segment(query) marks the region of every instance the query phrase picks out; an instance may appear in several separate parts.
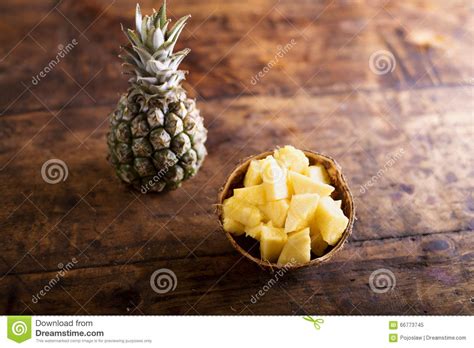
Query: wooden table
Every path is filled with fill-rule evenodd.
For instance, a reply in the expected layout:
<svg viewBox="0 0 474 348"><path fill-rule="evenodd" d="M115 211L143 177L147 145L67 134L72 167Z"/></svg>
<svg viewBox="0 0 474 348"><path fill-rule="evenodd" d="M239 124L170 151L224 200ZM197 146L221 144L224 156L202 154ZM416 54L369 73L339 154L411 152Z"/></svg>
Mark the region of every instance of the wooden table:
<svg viewBox="0 0 474 348"><path fill-rule="evenodd" d="M172 18L191 13L193 17L179 45L193 49L183 65L189 72L186 87L197 99L209 131L208 156L198 176L176 191L161 195L141 195L122 187L105 158L108 116L127 84L120 72L119 45L125 42L119 24L133 25L134 2L124 0L51 1L7 0L0 5L0 88L0 183L1 187L0 234L0 314L20 313L55 314L474 314L473 88L474 84L472 6L468 1L279 1L259 0L245 3L240 0L169 1ZM286 144L327 153L341 164L355 196L357 219L352 236L345 249L324 266L289 272L274 283L275 275L264 271L240 256L218 228L213 206L218 190L228 173L243 157ZM69 170L66 180L53 185L42 180L41 167L50 159L62 159ZM161 295L150 287L151 274L161 268L171 269L177 277L176 289ZM392 285L373 292L369 279L385 268ZM74 38L77 44L42 78L32 81ZM156 1L141 1L146 13ZM69 265L71 269L58 275L58 268Z"/></svg>

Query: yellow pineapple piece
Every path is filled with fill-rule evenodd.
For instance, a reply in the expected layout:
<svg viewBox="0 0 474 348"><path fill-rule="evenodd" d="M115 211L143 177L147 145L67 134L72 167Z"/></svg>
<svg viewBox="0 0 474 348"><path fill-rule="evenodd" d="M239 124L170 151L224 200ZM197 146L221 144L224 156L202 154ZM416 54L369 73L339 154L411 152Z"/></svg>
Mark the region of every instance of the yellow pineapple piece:
<svg viewBox="0 0 474 348"><path fill-rule="evenodd" d="M261 212L257 207L239 199L235 197L232 197L225 200L223 204L223 208L224 218L229 218L234 220L248 227L256 226L261 222L262 218Z"/></svg>
<svg viewBox="0 0 474 348"><path fill-rule="evenodd" d="M254 205L260 205L266 203L264 185L256 185L254 186L234 189L234 197L247 202Z"/></svg>
<svg viewBox="0 0 474 348"><path fill-rule="evenodd" d="M288 234L288 238L287 242L284 246L278 259L278 265L282 266L291 263L296 263L300 264L309 263L311 256L311 249L310 228L304 228L302 230Z"/></svg>
<svg viewBox="0 0 474 348"><path fill-rule="evenodd" d="M313 219L317 208L320 197L318 194L312 193L314 194L306 194L292 195L284 228L286 233L292 232L307 227L309 223L309 221Z"/></svg>
<svg viewBox="0 0 474 348"><path fill-rule="evenodd" d="M304 174L309 177L313 180L326 184L331 184L331 182L328 174L326 170L323 165L312 165L314 166L309 166Z"/></svg>
<svg viewBox="0 0 474 348"><path fill-rule="evenodd" d="M245 176L244 181L244 187L250 187L256 185L258 185L262 183L261 168L263 160L252 160L250 163Z"/></svg>
<svg viewBox="0 0 474 348"><path fill-rule="evenodd" d="M340 208L341 208L342 204L342 200L335 200L334 202L337 207Z"/></svg>
<svg viewBox="0 0 474 348"><path fill-rule="evenodd" d="M262 174L263 186L265 190L266 200L269 201L273 201L287 198L289 195L287 183L287 177L286 170L279 166L275 159L271 156L270 156L263 160L262 169Z"/></svg>
<svg viewBox="0 0 474 348"><path fill-rule="evenodd" d="M313 223L310 223L310 231L311 245L311 249L314 254L319 257L323 255L324 255L326 248L328 247L328 243L323 239L321 234L318 229L313 227Z"/></svg>
<svg viewBox="0 0 474 348"><path fill-rule="evenodd" d="M316 193L322 196L329 196L334 190L333 186L316 181L304 175L291 171L290 170L288 174L294 194L312 193Z"/></svg>
<svg viewBox="0 0 474 348"><path fill-rule="evenodd" d="M293 186L291 180L290 173L291 172L287 171L287 181L288 193L288 197L290 197L294 195L295 194Z"/></svg>
<svg viewBox="0 0 474 348"><path fill-rule="evenodd" d="M330 245L335 245L341 237L349 221L340 208L338 208L334 200L330 197L322 197L319 202L314 217L314 221L310 222L315 231L319 231L323 239Z"/></svg>
<svg viewBox="0 0 474 348"><path fill-rule="evenodd" d="M297 149L289 145L287 145L282 148L274 150L274 158L281 163L290 170L300 173L304 173L309 165L309 161L303 151Z"/></svg>
<svg viewBox="0 0 474 348"><path fill-rule="evenodd" d="M278 228L284 227L285 222L287 215L289 207L289 200L283 199L284 200L273 201L259 206L259 207L265 218L271 222L274 227L280 227Z"/></svg>
<svg viewBox="0 0 474 348"><path fill-rule="evenodd" d="M314 254L319 257L323 255L328 246L328 244L322 237L319 227L318 223L316 222L316 218L313 218L309 224L310 229L311 245L311 249ZM342 201L332 201L332 203L335 207L340 208ZM330 197L324 197L320 199L329 201L333 199Z"/></svg>
<svg viewBox="0 0 474 348"><path fill-rule="evenodd" d="M246 236L252 237L254 239L260 241L262 232L262 229L267 226L261 222L259 225L252 227L245 227L245 232Z"/></svg>
<svg viewBox="0 0 474 348"><path fill-rule="evenodd" d="M245 231L245 226L242 224L232 219L228 218L224 218L223 222L223 226L224 230L237 236L242 235Z"/></svg>
<svg viewBox="0 0 474 348"><path fill-rule="evenodd" d="M284 246L288 239L287 235L284 231L283 228L279 228L267 226L263 226L261 230L260 247L260 252L262 260L265 260L271 262L275 262L277 261Z"/></svg>

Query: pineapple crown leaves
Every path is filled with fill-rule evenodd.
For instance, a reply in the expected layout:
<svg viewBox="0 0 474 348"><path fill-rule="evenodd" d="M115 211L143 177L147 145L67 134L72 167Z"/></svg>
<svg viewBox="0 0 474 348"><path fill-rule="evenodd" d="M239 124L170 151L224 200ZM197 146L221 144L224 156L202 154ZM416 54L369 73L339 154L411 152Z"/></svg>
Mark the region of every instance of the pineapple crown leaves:
<svg viewBox="0 0 474 348"><path fill-rule="evenodd" d="M155 9L150 16L146 15L142 16L139 4L137 4L135 20L136 30L122 28L129 42L127 46L122 46L123 52L118 56L124 61L123 65L124 73L132 75L130 82L140 87L149 95L166 98L175 96L177 92L181 89L181 83L185 78L186 71L178 70L179 65L190 51L190 49L185 49L179 52L173 53L174 48L179 37L190 15L180 18L171 29L168 29L171 20L166 18L166 0L158 12Z"/></svg>

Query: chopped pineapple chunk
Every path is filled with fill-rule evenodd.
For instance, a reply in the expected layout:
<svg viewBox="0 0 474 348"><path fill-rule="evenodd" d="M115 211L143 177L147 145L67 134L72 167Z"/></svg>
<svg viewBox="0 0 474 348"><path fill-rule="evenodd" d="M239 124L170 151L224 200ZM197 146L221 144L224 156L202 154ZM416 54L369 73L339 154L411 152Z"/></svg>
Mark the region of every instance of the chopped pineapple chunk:
<svg viewBox="0 0 474 348"><path fill-rule="evenodd" d="M252 227L245 227L245 232L246 236L248 236L260 241L261 239L262 229L267 226L261 222L259 225Z"/></svg>
<svg viewBox="0 0 474 348"><path fill-rule="evenodd" d="M331 197L324 197L320 199L314 218L314 220L311 224L315 231L319 231L323 239L330 245L335 245L341 237L348 223L348 219L334 201Z"/></svg>
<svg viewBox="0 0 474 348"><path fill-rule="evenodd" d="M263 185L257 185L253 186L234 189L234 197L242 200L254 205L260 205L266 203L265 195L265 191Z"/></svg>
<svg viewBox="0 0 474 348"><path fill-rule="evenodd" d="M306 228L299 231L288 234L288 241L284 246L278 259L278 265L282 266L291 263L296 263L303 264L309 262L311 257L311 248L310 229Z"/></svg>
<svg viewBox="0 0 474 348"><path fill-rule="evenodd" d="M284 200L272 201L260 206L259 207L263 214L266 219L273 224L274 227L284 227L285 222L287 215L289 207L289 200L283 199Z"/></svg>
<svg viewBox="0 0 474 348"><path fill-rule="evenodd" d="M244 187L250 187L256 185L258 185L262 183L261 169L262 163L263 160L252 160L250 163L245 176L244 181Z"/></svg>
<svg viewBox="0 0 474 348"><path fill-rule="evenodd" d="M316 181L304 175L291 171L288 173L294 194L311 193L316 193L322 196L329 196L334 190L333 186Z"/></svg>
<svg viewBox="0 0 474 348"><path fill-rule="evenodd" d="M235 197L231 197L224 201L223 208L224 218L229 218L234 220L246 226L251 227L258 225L261 222L262 218L260 211L257 207L251 205L244 201L242 201Z"/></svg>
<svg viewBox="0 0 474 348"><path fill-rule="evenodd" d="M224 230L237 236L244 234L260 242L260 259L283 266L289 263L305 264L310 261L312 253L318 257L325 254L329 246L335 245L340 239L349 222L341 208L342 201L331 198L334 187L330 185L330 176L322 164L309 165L309 161L304 152L288 145L261 160L251 160L244 178L243 187L233 189L233 196L223 201L223 224Z"/></svg>
<svg viewBox="0 0 474 348"><path fill-rule="evenodd" d="M322 237L319 231L314 229L314 228L311 223L310 226L311 247L311 249L314 254L319 257L323 255L324 255L325 251L328 246L328 244Z"/></svg>
<svg viewBox="0 0 474 348"><path fill-rule="evenodd" d="M306 171L305 174L313 180L326 184L331 184L331 182L328 174L326 170L323 165L315 165L313 166L309 166Z"/></svg>
<svg viewBox="0 0 474 348"><path fill-rule="evenodd" d="M295 194L293 186L291 179L290 171L287 171L287 181L288 193L289 193L288 197L290 197L294 195Z"/></svg>
<svg viewBox="0 0 474 348"><path fill-rule="evenodd" d="M304 173L309 165L309 161L303 151L297 149L289 145L287 145L282 148L274 150L274 157L277 161L282 162L284 166L290 170L300 173Z"/></svg>
<svg viewBox="0 0 474 348"><path fill-rule="evenodd" d="M287 177L286 170L280 167L276 161L273 157L270 156L263 160L264 161L262 165L262 170L263 188L264 186L267 201L273 201L287 198L289 195L287 183Z"/></svg>
<svg viewBox="0 0 474 348"><path fill-rule="evenodd" d="M275 262L277 261L284 246L288 239L287 235L282 228L271 227L267 226L263 226L261 230L260 247L261 259L271 262Z"/></svg>
<svg viewBox="0 0 474 348"><path fill-rule="evenodd" d="M287 233L295 231L307 227L310 220L312 220L316 211L320 197L318 194L312 193L314 194L303 194L295 195L291 197L290 206L288 210L288 214L285 223L285 232Z"/></svg>
<svg viewBox="0 0 474 348"><path fill-rule="evenodd" d="M245 231L245 226L242 224L232 219L228 218L224 218L223 222L223 226L224 230L235 235L242 235Z"/></svg>

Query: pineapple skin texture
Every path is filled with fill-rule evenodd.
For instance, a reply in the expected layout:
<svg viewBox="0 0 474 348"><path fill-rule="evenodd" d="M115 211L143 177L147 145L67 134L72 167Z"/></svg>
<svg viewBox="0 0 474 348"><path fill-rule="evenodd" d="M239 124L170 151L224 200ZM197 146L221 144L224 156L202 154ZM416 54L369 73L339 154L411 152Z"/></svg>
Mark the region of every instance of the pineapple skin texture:
<svg viewBox="0 0 474 348"><path fill-rule="evenodd" d="M109 152L108 158L115 170L118 177L127 184L144 193L176 189L186 180L194 176L201 166L207 153L205 146L207 132L194 100L188 98L170 103L165 108L157 102L153 106L153 100L147 103L143 99L143 95L135 93L130 89L128 93L121 97L115 110L109 117L110 123L110 130L107 136L107 141Z"/></svg>

